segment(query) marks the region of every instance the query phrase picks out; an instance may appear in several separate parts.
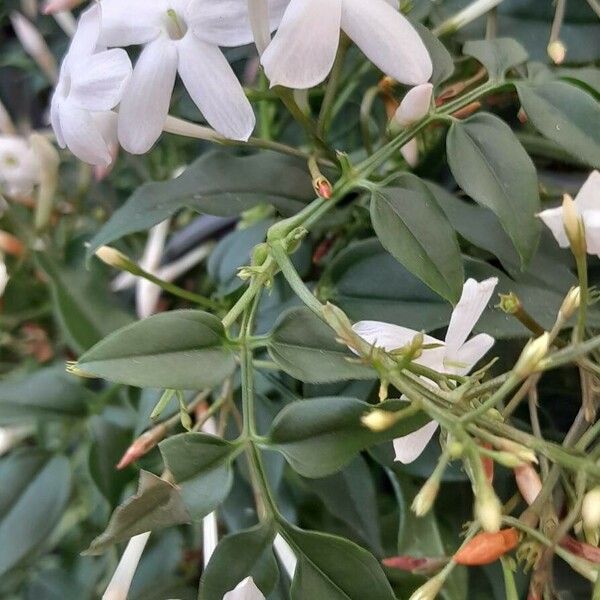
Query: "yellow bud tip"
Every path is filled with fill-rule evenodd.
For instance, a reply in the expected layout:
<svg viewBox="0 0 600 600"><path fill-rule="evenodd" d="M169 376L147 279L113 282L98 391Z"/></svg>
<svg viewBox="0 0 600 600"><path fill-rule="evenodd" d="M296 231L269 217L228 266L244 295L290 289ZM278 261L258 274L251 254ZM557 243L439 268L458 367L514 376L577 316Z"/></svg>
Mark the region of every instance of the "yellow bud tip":
<svg viewBox="0 0 600 600"><path fill-rule="evenodd" d="M548 332L546 332L535 339L530 341L525 347L515 366L514 371L517 376L524 378L528 376L537 370L539 364L549 351L550 339Z"/></svg>
<svg viewBox="0 0 600 600"><path fill-rule="evenodd" d="M563 42L559 40L555 40L548 45L547 50L548 55L555 64L559 65L563 63L566 57L566 47Z"/></svg>
<svg viewBox="0 0 600 600"><path fill-rule="evenodd" d="M362 416L361 419L361 423L366 427L372 431L377 432L385 431L395 424L397 419L395 413L382 410L376 409Z"/></svg>
<svg viewBox="0 0 600 600"><path fill-rule="evenodd" d="M439 491L439 483L437 480L429 479L424 485L415 497L411 506L413 511L417 517L424 517L431 509Z"/></svg>
<svg viewBox="0 0 600 600"><path fill-rule="evenodd" d="M565 319L569 319L579 308L581 299L581 291L579 286L571 288L564 300L562 305L560 311Z"/></svg>
<svg viewBox="0 0 600 600"><path fill-rule="evenodd" d="M127 256L114 248L107 246L102 246L96 250L95 254L101 261L110 266L121 269L126 269L129 262L131 262Z"/></svg>

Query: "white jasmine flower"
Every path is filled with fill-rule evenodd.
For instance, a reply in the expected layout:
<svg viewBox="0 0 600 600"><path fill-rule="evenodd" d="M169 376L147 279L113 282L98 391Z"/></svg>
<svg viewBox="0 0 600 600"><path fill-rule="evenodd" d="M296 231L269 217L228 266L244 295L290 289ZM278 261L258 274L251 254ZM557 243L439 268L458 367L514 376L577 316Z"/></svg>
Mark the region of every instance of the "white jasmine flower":
<svg viewBox="0 0 600 600"><path fill-rule="evenodd" d="M130 539L110 582L105 592L102 597L102 600L127 600L132 581L139 564L141 557L146 546L151 532L147 532L135 536Z"/></svg>
<svg viewBox="0 0 600 600"><path fill-rule="evenodd" d="M10 197L20 198L31 194L33 187L40 181L40 164L32 148L26 139L16 135L0 135L0 191Z"/></svg>
<svg viewBox="0 0 600 600"><path fill-rule="evenodd" d="M255 583L252 577L248 577L243 580L232 590L228 592L223 596L223 600L265 600L265 597Z"/></svg>
<svg viewBox="0 0 600 600"><path fill-rule="evenodd" d="M459 375L466 375L473 367L490 349L494 343L494 338L486 334L479 334L468 340L473 329L490 300L498 281L495 277L479 282L469 279L465 282L460 300L453 311L444 342L431 336L424 335L424 345L436 345L437 347L423 350L422 355L414 362L440 372ZM353 326L354 331L368 342L389 351L398 349L410 343L419 332L404 327L376 321L360 321ZM436 431L438 424L432 421L420 429L393 441L397 460L404 463L413 462L423 451Z"/></svg>
<svg viewBox="0 0 600 600"><path fill-rule="evenodd" d="M574 207L577 214L584 222L587 253L600 256L600 174L599 170L594 170L581 188L574 201ZM563 206L552 209L544 210L538 215L553 234L560 247L565 248L569 247L569 242L565 228Z"/></svg>
<svg viewBox="0 0 600 600"><path fill-rule="evenodd" d="M230 139L247 140L255 126L255 115L242 87L219 46L236 46L250 43L253 38L249 20L247 0L129 0L103 0L103 38L108 46L144 45L119 110L119 140L126 150L139 154L148 151L158 138L165 124L176 76L178 72L185 87L206 120L217 132ZM275 25L282 0L271 0L271 23Z"/></svg>
<svg viewBox="0 0 600 600"><path fill-rule="evenodd" d="M62 66L58 84L51 102L51 122L60 147L68 147L80 159L91 164L106 166L112 162L116 135L116 115L110 111L118 105L131 75L131 64L126 52L121 49L106 50L98 45L100 35L101 11L99 4L95 4L82 14L76 32Z"/></svg>
<svg viewBox="0 0 600 600"><path fill-rule="evenodd" d="M420 120L427 115L431 107L431 103L433 92L433 85L430 83L426 83L411 88L404 97L395 114L394 118L401 126L405 127Z"/></svg>
<svg viewBox="0 0 600 600"><path fill-rule="evenodd" d="M340 29L350 37L373 63L385 73L400 82L410 85L418 85L428 81L432 73L432 63L426 48L417 32L406 18L386 0L291 0L273 40L262 56L262 63L272 86L279 85L297 89L306 89L321 83L331 70L339 43Z"/></svg>

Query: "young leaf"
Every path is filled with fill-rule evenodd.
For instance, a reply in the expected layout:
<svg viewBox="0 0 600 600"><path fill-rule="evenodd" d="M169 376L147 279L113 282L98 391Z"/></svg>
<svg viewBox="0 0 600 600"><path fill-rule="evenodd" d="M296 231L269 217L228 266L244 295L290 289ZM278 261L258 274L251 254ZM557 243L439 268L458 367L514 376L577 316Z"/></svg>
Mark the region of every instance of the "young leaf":
<svg viewBox="0 0 600 600"><path fill-rule="evenodd" d="M373 407L369 404L353 398L339 397L324 397L292 403L284 408L274 420L269 436L269 442L273 448L283 454L295 471L306 477L324 477L337 471L350 461L360 451L371 445L381 443L412 432L428 422L428 418L422 413L401 420L394 426L384 432L373 432L362 424L361 417L369 412ZM378 407L384 409L391 407L398 408L397 404L388 402Z"/></svg>
<svg viewBox="0 0 600 600"><path fill-rule="evenodd" d="M89 405L95 396L77 381L66 373L62 365L55 367L47 367L20 377L12 377L0 382L0 424L6 424L39 420L46 421L79 418L85 417L88 413Z"/></svg>
<svg viewBox="0 0 600 600"><path fill-rule="evenodd" d="M280 317L270 338L268 349L273 360L285 371L295 378L305 382L322 383L353 379L371 379L377 376L370 367L356 363L356 357L343 345L336 341L334 331L309 310L303 307L289 310ZM354 362L348 362L354 358Z"/></svg>
<svg viewBox="0 0 600 600"><path fill-rule="evenodd" d="M298 562L291 588L291 600L366 600L395 600L395 595L378 562L371 554L350 541L332 535L301 530L289 524L284 524L285 538L292 547L298 558Z"/></svg>
<svg viewBox="0 0 600 600"><path fill-rule="evenodd" d="M110 546L120 542L125 541L138 534L178 524L187 523L192 520L184 504L180 493L174 485L146 471L141 470L137 493L116 509L113 513L106 529L102 534L94 539L84 554L93 555L102 553Z"/></svg>
<svg viewBox="0 0 600 600"><path fill-rule="evenodd" d="M382 244L398 261L435 291L454 305L460 297L464 276L461 255L455 233L443 212L431 194L399 187L390 187L375 191L372 196L370 209L373 226L378 237Z"/></svg>
<svg viewBox="0 0 600 600"><path fill-rule="evenodd" d="M548 81L535 86L524 83L517 83L519 99L528 118L537 130L545 136L559 145L575 157L593 167L600 168L600 103L581 88L562 81Z"/></svg>
<svg viewBox="0 0 600 600"><path fill-rule="evenodd" d="M266 151L250 156L238 157L222 152L212 152L204 155L188 167L184 173L174 180L143 184L115 213L92 240L88 249L88 257L92 256L98 247L109 244L126 235L148 229L184 208L188 208L203 213L220 216L238 215L242 212L262 203L269 203L288 216L302 209L306 202L314 198L311 179L302 161Z"/></svg>
<svg viewBox="0 0 600 600"><path fill-rule="evenodd" d="M463 53L476 59L486 68L490 80L501 80L508 69L523 63L528 59L528 54L524 47L513 38L495 38L497 39L470 41L466 42L463 47Z"/></svg>
<svg viewBox="0 0 600 600"><path fill-rule="evenodd" d="M61 518L70 494L71 480L71 472L68 460L62 456L49 457L37 451L22 451L12 455L0 462L0 536L0 577L4 580L4 575L42 547Z"/></svg>
<svg viewBox="0 0 600 600"><path fill-rule="evenodd" d="M198 433L185 433L168 438L158 445L167 468L180 488L183 500L190 514L195 521L201 519L217 507L227 496L231 487L233 478L231 464L237 446L219 438Z"/></svg>
<svg viewBox="0 0 600 600"><path fill-rule="evenodd" d="M143 387L154 387L178 389L201 389L217 385L235 370L234 354L228 346L221 322L217 317L204 312L191 310L179 310L158 314L133 324L115 332L97 344L80 358L77 366L85 372L114 382Z"/></svg>
<svg viewBox="0 0 600 600"><path fill-rule="evenodd" d="M256 586L262 591L264 595L268 596L276 585L279 573L277 563L273 553L272 547L275 531L271 522L265 521L254 528L228 535L222 538L202 575L199 591L198 600L222 600L225 593L233 589L248 576L252 577Z"/></svg>
<svg viewBox="0 0 600 600"><path fill-rule="evenodd" d="M522 267L529 262L536 249L540 233L540 225L535 216L540 209L540 203L535 166L509 127L497 117L486 113L480 113L463 122L455 121L450 128L447 139L448 162L456 181L463 190L477 202L489 208L497 215L520 255Z"/></svg>

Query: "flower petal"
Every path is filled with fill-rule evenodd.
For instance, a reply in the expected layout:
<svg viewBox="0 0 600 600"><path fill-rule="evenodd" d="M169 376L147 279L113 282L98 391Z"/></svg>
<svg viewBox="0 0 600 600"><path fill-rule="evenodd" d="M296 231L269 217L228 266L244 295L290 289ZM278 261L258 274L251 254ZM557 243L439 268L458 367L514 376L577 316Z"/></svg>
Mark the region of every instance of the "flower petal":
<svg viewBox="0 0 600 600"><path fill-rule="evenodd" d="M407 85L417 85L427 82L432 74L432 63L428 52L421 38L408 20L384 0L370 0L367 9L364 0L343 0L342 9L342 28L372 62L386 74Z"/></svg>
<svg viewBox="0 0 600 600"><path fill-rule="evenodd" d="M417 166L419 161L419 148L417 138L413 138L399 149L402 156L408 165L413 168Z"/></svg>
<svg viewBox="0 0 600 600"><path fill-rule="evenodd" d="M433 85L429 83L425 83L411 88L404 97L394 116L395 120L401 125L405 127L421 119L427 115L431 107L431 101L433 93Z"/></svg>
<svg viewBox="0 0 600 600"><path fill-rule="evenodd" d="M265 597L257 586L256 586L252 577L248 577L243 580L232 590L228 592L223 596L223 600L265 600Z"/></svg>
<svg viewBox="0 0 600 600"><path fill-rule="evenodd" d="M285 13L275 37L262 56L262 63L271 86L280 85L295 89L306 89L319 84L327 77L333 65L339 41L342 7L342 0L292 0Z"/></svg>
<svg viewBox="0 0 600 600"><path fill-rule="evenodd" d="M58 145L62 148L66 148L66 143L62 132L62 128L60 122L60 101L57 92L55 91L52 97L50 108L50 119L52 128L55 134Z"/></svg>
<svg viewBox="0 0 600 600"><path fill-rule="evenodd" d="M179 61L179 73L187 90L209 124L218 132L228 138L238 140L247 140L253 131L255 123L255 115L242 87L228 62L219 48L198 39L191 31L178 43Z"/></svg>
<svg viewBox="0 0 600 600"><path fill-rule="evenodd" d="M583 220L585 228L585 234L587 251L589 254L600 255L600 209L596 210L589 210L583 213Z"/></svg>
<svg viewBox="0 0 600 600"><path fill-rule="evenodd" d="M112 158L109 147L94 121L90 112L79 108L68 102L60 106L60 123L65 142L71 152L81 160L93 165L107 166L112 162Z"/></svg>
<svg viewBox="0 0 600 600"><path fill-rule="evenodd" d="M575 203L580 214L587 210L600 210L600 172L597 170L593 170L579 191L575 199Z"/></svg>
<svg viewBox="0 0 600 600"><path fill-rule="evenodd" d="M147 45L141 53L123 97L119 111L119 139L124 149L135 154L142 154L148 151L160 136L167 116L178 65L177 49L174 43L166 37L160 37Z"/></svg>
<svg viewBox="0 0 600 600"><path fill-rule="evenodd" d="M118 104L123 96L123 92L131 76L132 68L130 60L126 52L121 49L113 49L92 55L83 62L78 62L73 66L71 90L68 97L81 108L94 111L105 111L110 110Z"/></svg>
<svg viewBox="0 0 600 600"><path fill-rule="evenodd" d="M410 463L416 460L423 452L435 433L438 427L437 421L432 421L421 428L403 437L397 438L393 441L393 445L395 452L395 460L404 464Z"/></svg>
<svg viewBox="0 0 600 600"><path fill-rule="evenodd" d="M564 227L563 216L563 208L561 206L555 208L542 211L537 215L551 231L560 247L565 248L569 247L569 241Z"/></svg>
<svg viewBox="0 0 600 600"><path fill-rule="evenodd" d="M71 42L68 52L67 59L69 62L83 59L92 55L96 48L100 36L101 26L101 5L98 3L93 3L90 7L82 13L79 19L76 31Z"/></svg>
<svg viewBox="0 0 600 600"><path fill-rule="evenodd" d="M155 39L161 32L161 20L166 16L167 4L162 0L106 0L102 0L102 36L101 41L107 46L123 46L146 43Z"/></svg>
<svg viewBox="0 0 600 600"><path fill-rule="evenodd" d="M494 338L487 334L482 333L469 340L454 354L447 353L444 362L445 371L457 375L467 375L475 365L491 349L495 342Z"/></svg>
<svg viewBox="0 0 600 600"><path fill-rule="evenodd" d="M445 339L447 348L446 355L451 357L456 355L457 351L463 346L490 300L498 282L498 278L490 278L479 283L473 279L468 279L463 286L463 291L461 297L452 314Z"/></svg>
<svg viewBox="0 0 600 600"><path fill-rule="evenodd" d="M264 20L264 8L268 9L268 16L264 28L267 35L278 27L290 0L195 0L189 4L186 13L186 19L188 24L199 39L218 46L239 46L247 44L254 40L249 11L259 11Z"/></svg>

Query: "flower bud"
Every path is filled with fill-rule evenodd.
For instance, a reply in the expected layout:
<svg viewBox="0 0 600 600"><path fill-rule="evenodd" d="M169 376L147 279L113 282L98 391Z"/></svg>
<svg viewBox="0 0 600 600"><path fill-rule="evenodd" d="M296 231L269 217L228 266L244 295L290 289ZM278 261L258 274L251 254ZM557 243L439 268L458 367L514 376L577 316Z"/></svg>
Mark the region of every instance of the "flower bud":
<svg viewBox="0 0 600 600"><path fill-rule="evenodd" d="M514 368L514 374L520 378L525 378L535 372L541 362L548 352L550 341L549 334L546 332L537 338L529 341L525 347Z"/></svg>
<svg viewBox="0 0 600 600"><path fill-rule="evenodd" d="M48 15L54 14L58 12L66 11L71 10L75 8L83 2L83 0L47 0L42 9L43 14Z"/></svg>
<svg viewBox="0 0 600 600"><path fill-rule="evenodd" d="M414 87L408 91L397 110L393 118L402 126L406 127L424 118L429 112L431 106L433 91L433 85L430 83L425 83Z"/></svg>
<svg viewBox="0 0 600 600"><path fill-rule="evenodd" d="M547 54L555 64L559 65L563 63L566 57L566 47L562 41L558 40L553 40L547 47Z"/></svg>
<svg viewBox="0 0 600 600"><path fill-rule="evenodd" d="M494 444L498 449L512 454L522 462L529 463L533 463L537 464L538 460L534 451L527 447L508 439L499 437L495 437Z"/></svg>
<svg viewBox="0 0 600 600"><path fill-rule="evenodd" d="M500 530L502 516L502 506L492 487L486 481L486 485L479 485L476 493L475 504L475 515L482 527L487 532L494 533Z"/></svg>
<svg viewBox="0 0 600 600"><path fill-rule="evenodd" d="M409 600L434 600L440 591L446 578L439 575L429 580L419 588L410 596Z"/></svg>
<svg viewBox="0 0 600 600"><path fill-rule="evenodd" d="M542 488L542 483L538 473L531 465L527 464L515 468L514 473L518 489L526 502L529 506L535 501Z"/></svg>
<svg viewBox="0 0 600 600"><path fill-rule="evenodd" d="M151 532L147 532L135 536L130 539L118 565L108 586L102 597L103 600L125 600L128 596L132 581Z"/></svg>
<svg viewBox="0 0 600 600"><path fill-rule="evenodd" d="M565 298L561 307L560 312L564 319L567 320L579 309L580 303L581 291L579 286L575 287L572 287Z"/></svg>
<svg viewBox="0 0 600 600"><path fill-rule="evenodd" d="M469 566L477 566L489 564L496 561L502 556L516 547L519 541L519 535L516 529L510 528L493 533L484 532L477 535L469 541L454 555L452 560L458 564Z"/></svg>
<svg viewBox="0 0 600 600"><path fill-rule="evenodd" d="M327 200L331 198L333 194L333 189L331 183L324 176L320 176L313 180L313 187L318 197L322 198Z"/></svg>
<svg viewBox="0 0 600 600"><path fill-rule="evenodd" d="M570 195L564 193L562 206L563 210L563 222L566 234L573 252L577 256L583 256L586 252L585 232L583 222L577 210L575 202Z"/></svg>
<svg viewBox="0 0 600 600"><path fill-rule="evenodd" d="M35 219L35 227L36 231L40 231L46 228L50 221L54 204L54 199L58 183L58 171L60 163L60 158L56 148L43 136L35 133L30 136L30 145L39 163L40 168L39 173L39 185L37 191Z"/></svg>
<svg viewBox="0 0 600 600"><path fill-rule="evenodd" d="M109 266L123 270L130 270L132 262L126 255L112 247L108 246L102 246L96 250L95 255L103 262Z"/></svg>
<svg viewBox="0 0 600 600"><path fill-rule="evenodd" d="M419 151L417 139L413 138L401 147L400 151L402 156L408 165L413 168L416 167L419 161Z"/></svg>
<svg viewBox="0 0 600 600"><path fill-rule="evenodd" d="M378 409L375 409L361 417L361 423L366 427L372 431L377 432L385 431L394 425L397 421L396 413L390 411L386 411Z"/></svg>
<svg viewBox="0 0 600 600"><path fill-rule="evenodd" d="M432 507L439 492L440 484L437 477L430 477L422 487L413 500L411 508L417 517L422 517L428 513Z"/></svg>
<svg viewBox="0 0 600 600"><path fill-rule="evenodd" d="M515 314L522 309L522 304L518 297L517 297L515 293L511 292L507 294L500 294L500 302L498 306L502 311L508 314Z"/></svg>
<svg viewBox="0 0 600 600"><path fill-rule="evenodd" d="M600 486L598 486L587 492L583 499L582 510L581 512L585 527L588 529L597 529L600 525Z"/></svg>
<svg viewBox="0 0 600 600"><path fill-rule="evenodd" d="M53 55L49 49L43 37L37 28L27 19L17 11L13 11L10 16L11 22L16 35L24 49L35 61L41 69L52 82L56 82L58 75L58 69Z"/></svg>
<svg viewBox="0 0 600 600"><path fill-rule="evenodd" d="M382 564L389 569L397 569L401 571L406 571L420 575L429 575L439 572L440 569L448 564L448 559L445 557L417 556L404 555L400 556L391 556L382 560Z"/></svg>

